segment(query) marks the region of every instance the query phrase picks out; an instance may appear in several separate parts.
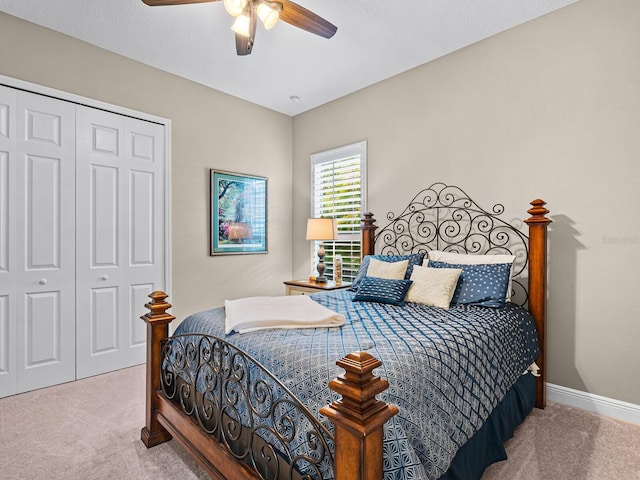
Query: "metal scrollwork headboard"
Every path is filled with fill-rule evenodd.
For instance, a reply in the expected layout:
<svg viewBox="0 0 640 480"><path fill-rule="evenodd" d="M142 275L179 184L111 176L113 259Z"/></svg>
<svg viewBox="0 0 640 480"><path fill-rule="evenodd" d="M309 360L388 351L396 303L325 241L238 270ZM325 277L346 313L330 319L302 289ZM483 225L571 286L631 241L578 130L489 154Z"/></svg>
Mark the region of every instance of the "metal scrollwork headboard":
<svg viewBox="0 0 640 480"><path fill-rule="evenodd" d="M375 250L381 254L392 255L427 252L433 250L470 254L506 254L515 256L512 286L512 301L524 306L528 299L526 278L528 259L528 237L519 228L523 224L518 222L510 223L499 217L504 211L504 205L495 204L490 211L485 210L469 197L461 188L440 183L435 183L417 194L400 214L389 212L386 217L390 222L375 235Z"/></svg>

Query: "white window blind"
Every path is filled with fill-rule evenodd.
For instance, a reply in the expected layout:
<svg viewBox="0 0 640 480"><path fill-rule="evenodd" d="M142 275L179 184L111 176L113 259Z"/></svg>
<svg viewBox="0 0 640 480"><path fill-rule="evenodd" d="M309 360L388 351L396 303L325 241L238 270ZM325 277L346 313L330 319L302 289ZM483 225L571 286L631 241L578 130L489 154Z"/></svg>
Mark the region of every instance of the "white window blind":
<svg viewBox="0 0 640 480"><path fill-rule="evenodd" d="M338 238L334 241L324 241L325 254L326 276L333 279L333 264L335 255L341 255L343 266L343 281L348 282L355 278L361 259L361 240L360 219L365 208L366 190L366 143L365 141L316 154L311 156L311 216L315 218L324 217L336 219ZM312 265L315 265L318 242L314 242Z"/></svg>

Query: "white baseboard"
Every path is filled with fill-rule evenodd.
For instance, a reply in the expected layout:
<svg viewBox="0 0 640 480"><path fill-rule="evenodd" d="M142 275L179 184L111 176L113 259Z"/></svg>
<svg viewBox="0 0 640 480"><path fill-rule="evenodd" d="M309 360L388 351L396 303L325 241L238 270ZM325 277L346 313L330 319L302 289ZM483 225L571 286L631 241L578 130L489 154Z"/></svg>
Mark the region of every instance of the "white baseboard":
<svg viewBox="0 0 640 480"><path fill-rule="evenodd" d="M602 396L589 393L558 385L547 383L546 391L547 395L547 400L571 406L595 413L626 421L631 423L640 424L640 405L630 403L617 400Z"/></svg>

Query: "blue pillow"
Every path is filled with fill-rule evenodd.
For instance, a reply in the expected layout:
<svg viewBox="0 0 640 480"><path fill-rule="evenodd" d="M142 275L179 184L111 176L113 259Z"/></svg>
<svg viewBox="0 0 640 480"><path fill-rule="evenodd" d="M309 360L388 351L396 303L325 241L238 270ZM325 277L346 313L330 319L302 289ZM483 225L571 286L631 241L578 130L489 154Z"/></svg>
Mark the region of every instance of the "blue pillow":
<svg viewBox="0 0 640 480"><path fill-rule="evenodd" d="M423 253L414 253L416 254L400 255L366 255L363 259L355 278L349 290L353 291L357 291L360 284L366 275L370 259L373 258L381 261L394 262L408 260L408 264L405 276L405 280L410 279L413 268L416 265L422 265L425 254Z"/></svg>
<svg viewBox="0 0 640 480"><path fill-rule="evenodd" d="M399 280L365 276L360 285L356 294L352 301L358 301L377 302L399 306L403 306L406 293L413 282L410 280Z"/></svg>
<svg viewBox="0 0 640 480"><path fill-rule="evenodd" d="M428 266L434 268L458 268L462 270L460 277L451 301L452 304L464 304L500 308L504 306L509 284L511 263L497 264L477 264L473 265L453 264L429 260Z"/></svg>

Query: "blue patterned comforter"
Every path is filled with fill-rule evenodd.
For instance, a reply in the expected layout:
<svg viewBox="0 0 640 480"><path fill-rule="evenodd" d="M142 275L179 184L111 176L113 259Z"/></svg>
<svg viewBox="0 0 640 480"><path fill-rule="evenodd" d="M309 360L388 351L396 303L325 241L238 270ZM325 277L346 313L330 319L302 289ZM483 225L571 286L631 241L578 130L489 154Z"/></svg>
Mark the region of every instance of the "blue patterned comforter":
<svg viewBox="0 0 640 480"><path fill-rule="evenodd" d="M347 320L343 327L300 330L270 330L224 336L224 308L192 314L179 326L176 333L204 333L226 339L250 354L273 373L314 412L338 398L328 388L328 382L343 372L334 363L350 352L367 351L384 363L375 373L389 381L389 389L378 398L399 407L400 413L385 424L384 445L384 463L385 479L437 479L447 470L457 450L479 429L490 413L539 353L534 321L524 309L509 303L502 309L468 306L456 306L446 310L409 303L402 307L366 302L352 302L353 292L340 290L310 296L317 302L346 316Z"/></svg>

